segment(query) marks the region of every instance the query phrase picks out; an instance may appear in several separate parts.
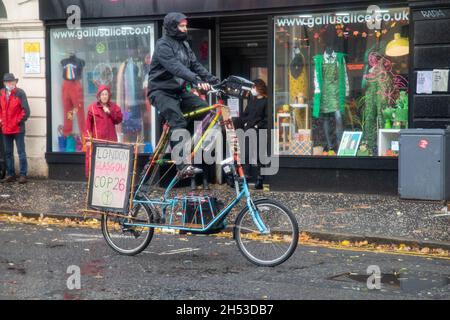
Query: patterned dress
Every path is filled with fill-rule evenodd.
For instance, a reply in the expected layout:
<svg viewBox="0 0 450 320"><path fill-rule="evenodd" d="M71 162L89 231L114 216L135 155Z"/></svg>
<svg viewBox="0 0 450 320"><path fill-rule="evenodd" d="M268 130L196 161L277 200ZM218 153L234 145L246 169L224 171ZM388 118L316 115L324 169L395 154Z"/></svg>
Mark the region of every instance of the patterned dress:
<svg viewBox="0 0 450 320"><path fill-rule="evenodd" d="M321 102L321 113L333 113L340 109L339 100L339 83L338 66L336 62L326 63L328 62L324 61L323 68L323 82Z"/></svg>
<svg viewBox="0 0 450 320"><path fill-rule="evenodd" d="M370 154L375 155L377 154L377 129L383 127L382 114L382 110L387 107L389 107L389 101L387 94L393 86L393 81L391 77L389 77L382 63L380 63L370 69L367 82L367 88L365 94L365 105L363 113L363 134L362 139L363 143L366 143Z"/></svg>

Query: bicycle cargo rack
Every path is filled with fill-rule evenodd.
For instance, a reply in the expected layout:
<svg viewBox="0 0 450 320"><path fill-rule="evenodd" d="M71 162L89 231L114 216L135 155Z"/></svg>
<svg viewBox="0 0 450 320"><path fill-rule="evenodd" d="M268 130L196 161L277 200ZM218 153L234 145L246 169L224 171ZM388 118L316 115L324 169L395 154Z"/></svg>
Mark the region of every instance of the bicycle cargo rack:
<svg viewBox="0 0 450 320"><path fill-rule="evenodd" d="M213 224L218 216L218 209L215 204L215 199L209 196L195 195L187 195L189 196L174 197L169 200L159 200L153 199L149 201L155 208L159 206L161 214L161 223L151 225L154 227L159 228L170 228L183 230L202 231L206 230L211 224ZM142 201L135 201L138 203Z"/></svg>

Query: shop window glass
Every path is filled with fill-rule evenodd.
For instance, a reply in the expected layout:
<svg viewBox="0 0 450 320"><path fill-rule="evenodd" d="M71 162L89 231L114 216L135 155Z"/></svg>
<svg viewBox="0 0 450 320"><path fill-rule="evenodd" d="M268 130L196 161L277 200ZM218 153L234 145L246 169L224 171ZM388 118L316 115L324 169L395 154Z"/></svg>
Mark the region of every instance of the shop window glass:
<svg viewBox="0 0 450 320"><path fill-rule="evenodd" d="M84 27L80 30L71 30L64 28L53 28L50 32L51 77L52 125L52 152L79 152L84 151L82 140L88 107L92 103L96 101L96 94L99 85L110 85L113 101L119 105L123 114L123 122L116 126L119 142L135 142L139 136L145 144L140 151L149 152L154 144L154 109L146 98L147 88L147 76L154 45L154 24L127 24L125 25L106 25L91 27Z"/></svg>
<svg viewBox="0 0 450 320"><path fill-rule="evenodd" d="M207 70L211 71L211 64L210 57L211 57L210 50L211 52L210 43L211 43L210 36L210 31L207 29L199 29L189 28L188 37L188 42L190 46L198 60Z"/></svg>
<svg viewBox="0 0 450 320"><path fill-rule="evenodd" d="M398 156L399 130L408 126L408 96L409 12L407 8L383 9L377 6L370 6L366 11L347 11L316 14L303 14L275 17L274 108L274 150L278 155L319 156Z"/></svg>

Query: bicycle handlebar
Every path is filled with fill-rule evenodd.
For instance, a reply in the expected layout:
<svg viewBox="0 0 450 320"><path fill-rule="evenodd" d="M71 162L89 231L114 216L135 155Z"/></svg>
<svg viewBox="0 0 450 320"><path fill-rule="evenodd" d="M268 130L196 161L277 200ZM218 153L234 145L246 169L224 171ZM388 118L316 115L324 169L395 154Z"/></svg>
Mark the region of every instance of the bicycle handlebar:
<svg viewBox="0 0 450 320"><path fill-rule="evenodd" d="M211 89L206 93L207 95L214 94L221 94L229 96L243 97L247 97L254 83L250 81L240 77L235 76L231 76L223 80L219 84L210 85ZM200 89L199 86L194 86L194 88Z"/></svg>

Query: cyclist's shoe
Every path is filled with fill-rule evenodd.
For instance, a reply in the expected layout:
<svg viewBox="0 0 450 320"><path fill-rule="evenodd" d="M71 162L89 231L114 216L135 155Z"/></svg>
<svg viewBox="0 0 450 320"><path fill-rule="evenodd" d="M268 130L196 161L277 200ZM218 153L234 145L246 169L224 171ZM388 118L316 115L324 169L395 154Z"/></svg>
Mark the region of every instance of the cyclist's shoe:
<svg viewBox="0 0 450 320"><path fill-rule="evenodd" d="M191 165L187 165L178 172L179 176L183 179L184 178L190 177L194 177L195 175L203 173L203 170L199 168L195 167Z"/></svg>

